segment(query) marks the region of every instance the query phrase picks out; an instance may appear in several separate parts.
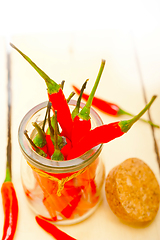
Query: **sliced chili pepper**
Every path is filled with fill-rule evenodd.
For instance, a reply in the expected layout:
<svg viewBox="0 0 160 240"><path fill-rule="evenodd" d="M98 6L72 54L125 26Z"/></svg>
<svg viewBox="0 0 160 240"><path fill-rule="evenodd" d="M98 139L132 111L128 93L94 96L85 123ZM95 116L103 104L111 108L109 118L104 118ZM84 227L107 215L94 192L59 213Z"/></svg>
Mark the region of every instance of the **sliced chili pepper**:
<svg viewBox="0 0 160 240"><path fill-rule="evenodd" d="M80 195L82 190L83 191L84 191L85 185L79 186L80 185L76 186L75 185L73 181L70 183L66 183L65 186L66 193L70 196L72 196L74 198L78 195Z"/></svg>
<svg viewBox="0 0 160 240"><path fill-rule="evenodd" d="M47 194L44 194L44 196L43 203L48 211L50 216L52 220L53 221L57 221L56 208L54 204L53 206L53 197L52 199L50 195L47 196Z"/></svg>
<svg viewBox="0 0 160 240"><path fill-rule="evenodd" d="M81 195L76 195L78 196L75 196L73 200L65 207L67 208L64 208L61 212L66 218L70 218L72 214L77 206L81 198Z"/></svg>
<svg viewBox="0 0 160 240"><path fill-rule="evenodd" d="M109 102L100 98L96 97L94 97L92 102L92 106L96 107L99 110L106 114L108 114L114 116L124 115L134 116L134 115L130 113L125 111L116 104L111 102ZM158 128L160 128L160 126L150 121L146 120L142 118L139 119L142 121L148 123L152 126ZM73 88L77 94L81 94L80 93L81 90L74 85L72 85ZM87 101L89 97L89 95L85 93L83 93L82 98Z"/></svg>
<svg viewBox="0 0 160 240"><path fill-rule="evenodd" d="M74 198L67 195L64 196L63 194L59 197L58 195L57 197L57 192L58 186L56 182L49 179L45 177L40 176L38 173L34 172L34 175L37 181L43 192L44 196L43 203L45 206L49 214L52 219L56 217L69 203L69 202Z"/></svg>
<svg viewBox="0 0 160 240"><path fill-rule="evenodd" d="M44 196L43 203L47 209L52 219L56 220L56 214L60 214L60 212L63 216L63 218L69 218L74 210L76 206L76 201L78 205L78 200L75 195L75 191L72 187L72 189L73 190L70 195L64 188L61 196L57 196L57 187L58 189L57 183L56 183L53 181L44 177L43 177L36 173L34 173L35 177L38 182L39 186L40 186L44 193ZM80 189L75 189L77 190L76 193L80 193ZM74 198L76 198L75 201L74 200L73 202Z"/></svg>
<svg viewBox="0 0 160 240"><path fill-rule="evenodd" d="M59 229L54 225L41 218L37 216L35 218L37 222L45 231L49 233L57 240L76 240L76 239L70 236L64 232Z"/></svg>
<svg viewBox="0 0 160 240"><path fill-rule="evenodd" d="M26 185L25 187L24 183L22 183L23 187L26 197L30 199L31 200L33 200L32 192L26 188Z"/></svg>
<svg viewBox="0 0 160 240"><path fill-rule="evenodd" d="M61 85L57 84L56 82L49 78L49 76L42 71L30 58L23 53L15 46L11 43L10 45L21 54L40 75L45 81L47 88L49 100L52 104L53 109L58 111L57 119L66 137L67 137L70 139L71 139L72 131L72 119L69 107L67 101L61 88Z"/></svg>
<svg viewBox="0 0 160 240"><path fill-rule="evenodd" d="M137 120L146 112L153 102L155 100L156 96L153 96L151 100L150 101L140 113L129 120L125 120L112 123L104 125L97 127L94 129L89 131L71 150L68 156L68 160L71 159L78 157L82 155L89 150L98 145L104 143L106 143L112 140L121 136L128 131Z"/></svg>
<svg viewBox="0 0 160 240"><path fill-rule="evenodd" d="M90 95L85 105L77 116L75 117L74 118L72 133L72 141L73 147L91 128L90 111L90 106L91 108L93 98L96 90L98 86L102 74L105 64L105 60L102 60L99 72L97 78L93 87Z"/></svg>
<svg viewBox="0 0 160 240"><path fill-rule="evenodd" d="M14 186L12 182L11 181L11 170L7 160L6 177L4 183L2 184L1 191L3 207L4 215L4 220L3 233L2 240L12 240L14 237L17 225L18 217L18 202Z"/></svg>
<svg viewBox="0 0 160 240"><path fill-rule="evenodd" d="M76 208L74 213L80 216L82 216L86 213L91 209L93 209L93 207L97 204L99 200L99 196L93 198L92 196L90 199L90 201L88 201L84 198L81 198L81 200L78 205L77 208Z"/></svg>

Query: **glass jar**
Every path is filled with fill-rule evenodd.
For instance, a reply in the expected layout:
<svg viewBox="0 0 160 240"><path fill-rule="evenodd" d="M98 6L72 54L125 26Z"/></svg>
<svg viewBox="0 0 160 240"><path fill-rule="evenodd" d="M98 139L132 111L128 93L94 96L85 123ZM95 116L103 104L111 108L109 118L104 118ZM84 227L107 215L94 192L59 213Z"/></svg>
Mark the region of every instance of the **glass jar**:
<svg viewBox="0 0 160 240"><path fill-rule="evenodd" d="M105 174L104 166L100 155L102 148L102 144L95 147L80 157L75 159L64 161L56 161L45 158L39 155L33 150L25 136L23 131L27 130L29 136L33 139L36 133L34 128L31 122L37 122L38 124L42 124L44 119L48 102L43 102L30 110L24 117L19 126L18 136L21 152L22 150L21 171L21 178L24 191L29 204L35 213L57 224L74 224L83 220L92 214L97 207L101 199L101 190L104 182ZM91 115L91 124L92 128L102 125L102 121L98 114L91 108L90 117ZM70 108L73 109L77 101L71 100L69 104ZM85 106L81 103L81 107ZM45 127L47 128L47 121Z"/></svg>

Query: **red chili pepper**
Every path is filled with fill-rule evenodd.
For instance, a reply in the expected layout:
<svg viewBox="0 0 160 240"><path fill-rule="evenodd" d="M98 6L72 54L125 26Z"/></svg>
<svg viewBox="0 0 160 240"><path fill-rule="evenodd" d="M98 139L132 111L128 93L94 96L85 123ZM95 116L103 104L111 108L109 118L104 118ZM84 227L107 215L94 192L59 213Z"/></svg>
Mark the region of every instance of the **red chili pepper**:
<svg viewBox="0 0 160 240"><path fill-rule="evenodd" d="M1 189L2 198L4 214L5 214L4 221L3 233L2 240L12 240L15 234L17 224L18 216L18 203L16 193L12 182L8 181L3 183Z"/></svg>
<svg viewBox="0 0 160 240"><path fill-rule="evenodd" d="M71 141L69 139L61 135L60 135L58 127L57 118L57 113L56 109L55 112L51 120L50 115L50 107L52 106L49 106L48 109L48 125L49 127L47 131L48 132L51 134L47 136L46 135L48 150L49 155L53 158L54 157L53 153L54 153L56 147L60 148L59 149L59 153L61 156L59 160L64 160L64 158L66 159L71 148ZM58 146L56 146L55 142L57 142ZM52 119L52 123L51 121ZM56 141L55 140L56 137ZM65 142L64 139L65 138Z"/></svg>
<svg viewBox="0 0 160 240"><path fill-rule="evenodd" d="M65 145L61 148L61 152L63 155L66 160L67 158L67 157L72 147L71 141L67 138L66 139L66 145Z"/></svg>
<svg viewBox="0 0 160 240"><path fill-rule="evenodd" d="M47 88L49 100L52 104L53 109L58 111L57 119L62 129L65 136L71 139L72 131L72 124L73 124L71 115L69 107L67 101L61 88L61 85L57 84L56 82L49 78L49 76L44 73L30 58L20 51L17 47L12 44L10 44L12 47L20 53L40 75L45 81L46 84L48 89Z"/></svg>
<svg viewBox="0 0 160 240"><path fill-rule="evenodd" d="M74 146L89 130L90 132L91 127L91 123L90 119L86 120L83 119L83 120L78 116L77 115L74 119L73 125L72 140L72 145Z"/></svg>
<svg viewBox="0 0 160 240"><path fill-rule="evenodd" d="M85 105L77 116L75 117L74 118L72 133L72 141L73 147L91 128L90 111L90 106L91 108L93 98L96 90L98 86L102 74L105 64L105 60L102 60L99 72L97 78L93 87L90 95Z"/></svg>
<svg viewBox="0 0 160 240"><path fill-rule="evenodd" d="M117 104L106 101L97 97L94 97L92 102L92 106L96 107L99 110L106 114L112 115L113 116L117 116L125 114L125 115L134 116L134 115L130 113L125 111L117 105ZM160 128L160 126L156 124L152 123L154 122L148 121L146 120L141 118L140 120L150 124L151 126L155 127ZM74 85L72 85L73 88L77 94L80 94L80 89L79 89ZM85 93L83 93L82 98L87 101L89 97L89 95Z"/></svg>
<svg viewBox="0 0 160 240"><path fill-rule="evenodd" d="M106 143L112 140L121 136L129 130L132 126L147 110L151 105L155 99L156 97L157 96L153 96L151 100L140 113L131 119L129 120L120 121L104 125L94 128L96 129L91 130L74 146L73 147L70 152L67 159L72 159L80 156L89 150L98 145L104 143Z"/></svg>
<svg viewBox="0 0 160 240"><path fill-rule="evenodd" d="M37 216L35 218L37 222L45 231L49 233L57 240L76 240L76 239L70 236L56 227L56 226L49 222L48 222L45 220Z"/></svg>
<svg viewBox="0 0 160 240"><path fill-rule="evenodd" d="M54 152L54 145L51 139L51 136L47 134L46 134L47 148L48 155L51 157Z"/></svg>
<svg viewBox="0 0 160 240"><path fill-rule="evenodd" d="M57 110L57 119L62 129L64 137L65 136L71 140L72 132L73 123L69 107L64 95L62 89L58 89L60 90L56 93L48 93L49 99L52 104L54 110Z"/></svg>
<svg viewBox="0 0 160 240"><path fill-rule="evenodd" d="M17 225L18 217L18 202L14 186L11 180L11 164L10 160L7 159L6 176L4 183L2 185L1 190L3 207L4 215L4 220L3 233L2 240L12 240L15 234L16 229Z"/></svg>

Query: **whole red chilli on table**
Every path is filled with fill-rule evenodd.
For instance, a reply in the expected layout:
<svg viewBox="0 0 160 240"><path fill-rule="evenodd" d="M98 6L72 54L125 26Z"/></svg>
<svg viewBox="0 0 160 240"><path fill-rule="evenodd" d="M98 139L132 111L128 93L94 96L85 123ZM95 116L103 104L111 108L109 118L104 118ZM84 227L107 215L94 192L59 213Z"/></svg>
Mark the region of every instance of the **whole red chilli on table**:
<svg viewBox="0 0 160 240"><path fill-rule="evenodd" d="M133 117L134 115L124 110L119 106L115 103L107 101L98 97L94 96L92 103L92 106L103 112L103 113L108 114L113 116L128 115ZM140 120L144 122L148 123L152 126L158 128L160 128L160 126L156 124L152 123L154 122L148 121L146 120L141 118ZM80 90L77 86L73 85L72 86L73 88L77 94L80 94ZM85 93L83 93L82 98L83 99L87 101L89 97L89 95Z"/></svg>
<svg viewBox="0 0 160 240"><path fill-rule="evenodd" d="M18 217L18 202L14 186L11 180L12 180L11 173L11 169L10 165L7 160L6 175L6 177L4 183L2 184L1 191L2 199L4 214L4 220L3 233L2 240L12 240L14 237L17 225Z"/></svg>
<svg viewBox="0 0 160 240"><path fill-rule="evenodd" d="M18 210L19 212L18 206L18 202L16 192L14 186L12 182L12 168L11 164L12 160L11 155L11 108L11 100L10 91L8 87L7 92L8 107L7 110L8 115L7 124L7 131L8 131L7 135L7 139L6 160L6 168L5 179L1 187L2 202L3 206L4 218L3 231L1 240L13 240L16 231L18 218ZM10 82L9 71L10 73L9 64L9 60L7 60L8 76L8 85L10 88Z"/></svg>
<svg viewBox="0 0 160 240"><path fill-rule="evenodd" d="M33 140L28 135L27 131L23 131L34 150L40 155L49 159L59 161L67 161L76 158L78 158L90 150L94 152L93 148L100 144L107 143L116 138L120 137L129 130L132 126L148 109L156 98L156 96L154 96L141 112L129 120L123 121L119 121L108 124L104 124L95 128L91 129L90 109L94 102L95 97L94 96L104 68L105 60L102 60L101 64L95 83L84 107L80 110L80 102L83 97L83 92L86 86L88 80L86 80L81 89L76 107L71 111L69 107L68 101L65 97L62 88L63 84L58 84L47 76L31 59L21 52L18 48L11 44L11 46L19 52L31 65L40 75L44 79L47 86L48 98L50 103L47 111L48 115L48 127L47 132L36 123L32 123L37 133ZM42 201L50 216L50 220L55 222L59 221L59 217L64 220L68 220L74 219L74 215L82 216L95 206L99 200L99 192L98 192L95 180L96 169L99 162L98 156L90 165L83 169L72 173L68 172L55 174L37 170L36 168L33 168L33 174L36 181L43 193ZM56 239L61 239L54 236L54 226L50 229L51 225L45 219L41 219L43 216L36 218L37 222L47 231L51 233ZM26 189L26 194L32 201L32 194ZM52 118L50 115L50 111L52 111Z"/></svg>
<svg viewBox="0 0 160 240"><path fill-rule="evenodd" d="M70 236L64 232L60 230L55 226L47 221L43 219L38 216L35 217L37 218L35 218L37 222L44 230L50 234L57 240L76 240L76 239Z"/></svg>

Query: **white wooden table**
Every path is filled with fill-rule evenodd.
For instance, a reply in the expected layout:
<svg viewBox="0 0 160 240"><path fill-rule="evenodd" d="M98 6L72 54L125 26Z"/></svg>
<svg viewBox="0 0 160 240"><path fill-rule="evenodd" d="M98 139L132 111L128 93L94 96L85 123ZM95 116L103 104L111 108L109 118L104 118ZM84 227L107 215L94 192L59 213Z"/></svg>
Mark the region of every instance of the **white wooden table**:
<svg viewBox="0 0 160 240"><path fill-rule="evenodd" d="M133 36L130 32L117 30L106 30L108 31L65 32L50 34L38 34L18 36L12 36L12 43L25 53L41 68L53 79L57 82L65 81L64 93L67 97L72 90L71 86L73 83L80 87L85 80L89 78L87 89L90 90L97 75L102 57L107 61L96 95L101 97L109 101L119 104L121 108L136 115L145 106L145 101L149 101L154 94L158 95L150 110L150 115L153 121L160 125L160 113L159 109L160 103L160 49L159 45L160 39L160 31L154 30L151 35ZM39 103L47 100L46 86L43 80L34 70L15 50L11 49L11 69L12 91L12 157L13 179L19 202L19 217L15 240L26 239L54 239L37 225L34 214L27 205L21 183L20 169L21 155L17 137L18 128L21 120L28 110ZM103 200L96 212L86 220L78 224L69 226L60 226L60 228L72 236L79 240L92 240L96 239L107 240L135 239L140 240L160 239L160 211L152 222L146 225L138 226L127 224L118 219L112 212L106 200L103 188ZM158 156L155 150L155 141L158 148L158 155L160 148L160 129L152 129L148 124L138 121L126 135L105 145L102 153L103 159L106 169L106 176L113 167L130 157L135 157L139 158L148 164L155 174L159 182L159 174ZM5 151L6 143L1 139L6 139L6 134L3 127L6 126L6 111L4 102L2 98L0 106L1 110L0 128L2 128L2 135L0 139L0 145L3 150L1 155L0 168L0 184L3 184L5 173ZM118 118L103 114L99 111L104 123L130 118L127 116L122 116ZM0 88L0 97L5 98L5 89L6 75L0 72L1 76L0 83L4 85ZM2 203L0 199L0 234L1 236L3 222ZM5 68L5 53L0 60L0 69ZM5 52L3 38L0 42L0 49ZM148 112L143 116L148 120Z"/></svg>

